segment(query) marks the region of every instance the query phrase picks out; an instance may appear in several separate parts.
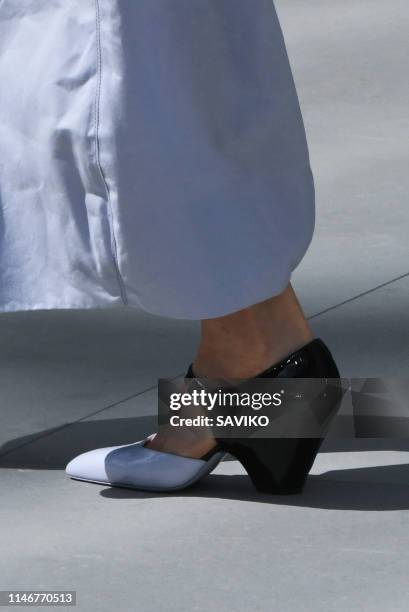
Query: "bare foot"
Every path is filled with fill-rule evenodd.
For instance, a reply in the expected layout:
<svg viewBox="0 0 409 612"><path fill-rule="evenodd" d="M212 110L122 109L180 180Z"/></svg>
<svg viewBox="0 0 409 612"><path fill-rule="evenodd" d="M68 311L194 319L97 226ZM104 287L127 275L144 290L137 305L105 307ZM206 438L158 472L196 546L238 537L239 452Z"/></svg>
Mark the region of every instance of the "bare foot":
<svg viewBox="0 0 409 612"><path fill-rule="evenodd" d="M190 427L186 426L174 428L170 424L162 426L156 434L152 434L144 446L156 451L171 453L182 456L192 458L201 458L214 448L216 444L212 431L209 427ZM200 415L205 416L205 410L198 407L193 408L187 407L182 407L178 412L179 418L184 418L194 417ZM185 382L180 388L180 392L189 392L190 384Z"/></svg>
<svg viewBox="0 0 409 612"><path fill-rule="evenodd" d="M177 434L170 427L169 430L162 429L157 433L151 436L145 446L150 449L163 452L176 454L181 456L198 459L202 457L216 446L215 440L211 433L204 434L203 432L199 434L193 431L189 431L184 427L184 431Z"/></svg>

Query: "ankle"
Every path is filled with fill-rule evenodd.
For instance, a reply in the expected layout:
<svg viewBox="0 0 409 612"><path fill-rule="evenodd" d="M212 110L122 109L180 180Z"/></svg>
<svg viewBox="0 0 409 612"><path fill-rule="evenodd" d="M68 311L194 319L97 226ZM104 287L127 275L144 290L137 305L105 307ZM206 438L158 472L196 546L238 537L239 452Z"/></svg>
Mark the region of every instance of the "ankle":
<svg viewBox="0 0 409 612"><path fill-rule="evenodd" d="M285 358L289 354L302 347L313 339L313 334L290 284L282 294L226 316L202 321L202 334L201 341L193 367L196 375L204 377L249 378L254 376Z"/></svg>
<svg viewBox="0 0 409 612"><path fill-rule="evenodd" d="M230 348L225 346L223 351L217 351L214 347L206 349L201 347L193 363L193 371L197 377L210 378L251 378L275 364L279 362L290 354L312 341L314 337L311 331L307 331L301 334L293 333L277 342L271 343L252 343L239 347L235 345L233 350L227 350Z"/></svg>

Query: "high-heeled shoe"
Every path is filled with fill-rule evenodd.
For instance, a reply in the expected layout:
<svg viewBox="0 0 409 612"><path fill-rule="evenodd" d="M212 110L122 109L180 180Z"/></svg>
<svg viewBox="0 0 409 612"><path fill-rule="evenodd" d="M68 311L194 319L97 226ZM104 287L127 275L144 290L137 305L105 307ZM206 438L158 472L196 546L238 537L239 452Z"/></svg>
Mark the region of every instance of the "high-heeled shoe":
<svg viewBox="0 0 409 612"><path fill-rule="evenodd" d="M324 438L294 438L231 438L215 437L217 448L234 456L244 467L257 490L263 493L276 494L301 493L308 475ZM320 404L320 411L324 413L325 421L328 425L338 410L342 396L341 387L336 384L340 377L337 366L328 348L322 340L317 338L291 354L279 363L267 369L254 378L306 378L331 379L332 386L324 402ZM191 363L186 376L188 378L195 377Z"/></svg>
<svg viewBox="0 0 409 612"><path fill-rule="evenodd" d="M257 489L262 492L273 493L289 493L301 491L303 485L323 439L308 438L296 439L251 439L215 438L215 448L199 459L194 459L150 449L145 446L147 439L127 445L101 448L82 453L69 462L65 471L71 478L95 483L154 491L173 491L183 489L195 483L213 470L227 452L231 454L242 463ZM315 339L276 364L259 374L256 378L270 377L297 378L339 378L339 372L330 352L321 339ZM195 378L191 363L184 378ZM333 401L328 408L329 414L337 411Z"/></svg>

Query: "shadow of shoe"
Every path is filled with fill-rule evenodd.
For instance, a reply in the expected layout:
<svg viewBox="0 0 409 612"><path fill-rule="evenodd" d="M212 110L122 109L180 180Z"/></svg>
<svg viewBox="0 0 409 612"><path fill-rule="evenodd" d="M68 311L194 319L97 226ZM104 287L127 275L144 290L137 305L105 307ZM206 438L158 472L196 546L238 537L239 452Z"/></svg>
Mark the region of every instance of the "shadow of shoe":
<svg viewBox="0 0 409 612"><path fill-rule="evenodd" d="M122 499L127 498L138 499L174 497L216 498L246 502L337 510L380 511L409 509L409 465L398 465L339 470L334 470L321 475L310 475L303 493L294 495L269 495L259 494L252 485L247 475L231 475L211 474L192 488L177 493L165 494L147 492L115 487L104 488L99 494L103 497L113 499ZM401 483L406 481L408 485Z"/></svg>

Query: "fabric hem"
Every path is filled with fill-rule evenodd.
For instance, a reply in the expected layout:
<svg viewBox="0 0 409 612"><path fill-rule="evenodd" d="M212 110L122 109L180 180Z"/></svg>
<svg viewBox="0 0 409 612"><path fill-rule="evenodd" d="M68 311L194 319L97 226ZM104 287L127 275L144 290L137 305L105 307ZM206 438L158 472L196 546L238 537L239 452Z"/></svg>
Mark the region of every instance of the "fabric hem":
<svg viewBox="0 0 409 612"><path fill-rule="evenodd" d="M63 304L59 302L53 303L38 303L29 306L20 303L4 306L0 309L0 314L5 313L21 312L45 310L78 310L107 309L111 310L119 307L133 308L151 315L166 318L182 320L201 320L221 317L238 311L281 294L286 288L291 280L291 276L285 278L281 284L275 288L254 293L238 301L215 308L203 310L198 309L195 313L186 314L180 309L175 310L158 308L149 306L138 300L129 299L127 304L124 304L118 300L112 303L95 301L89 302L75 302Z"/></svg>

